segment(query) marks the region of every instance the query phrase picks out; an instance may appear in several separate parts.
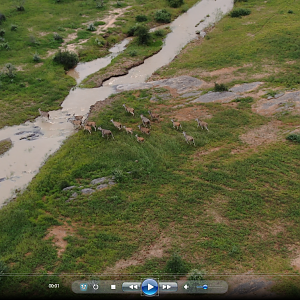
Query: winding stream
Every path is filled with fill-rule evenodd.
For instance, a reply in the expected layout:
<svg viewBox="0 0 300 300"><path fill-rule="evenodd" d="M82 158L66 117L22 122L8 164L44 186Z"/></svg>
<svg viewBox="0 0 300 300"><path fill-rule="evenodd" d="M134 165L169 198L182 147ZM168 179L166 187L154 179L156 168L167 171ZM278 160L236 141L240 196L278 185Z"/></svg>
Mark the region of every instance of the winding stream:
<svg viewBox="0 0 300 300"><path fill-rule="evenodd" d="M50 111L50 122L38 117L34 121L23 124L4 128L0 130L0 140L9 138L13 141L13 146L10 150L0 157L0 207L15 197L16 189L20 190L24 189L38 172L42 165L51 154L58 150L64 140L74 132L73 125L66 120L74 114L81 115L87 114L91 106L97 102L105 99L112 94L116 92L116 86L131 83L136 83L145 82L156 70L172 61L175 57L186 44L196 37L196 30L201 31L210 24L219 20L223 14L229 13L233 6L233 0L203 0L195 5L185 13L180 16L170 24L172 32L167 35L164 45L161 51L146 60L142 65L132 68L127 75L112 78L104 83L101 87L93 89L82 89L78 88L72 89L61 105L62 109L57 111ZM78 85L85 77L108 65L112 59L124 50L130 39L126 39L122 42L110 49L111 54L103 58L100 58L91 62L79 64L75 69L69 72L70 76L74 77ZM206 19L196 27L195 26L201 19Z"/></svg>

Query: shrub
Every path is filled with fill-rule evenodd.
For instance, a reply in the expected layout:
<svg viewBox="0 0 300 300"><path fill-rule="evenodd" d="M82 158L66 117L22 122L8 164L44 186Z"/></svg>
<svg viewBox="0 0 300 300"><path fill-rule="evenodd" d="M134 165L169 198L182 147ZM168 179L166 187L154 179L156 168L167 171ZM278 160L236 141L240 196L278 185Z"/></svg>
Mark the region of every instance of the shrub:
<svg viewBox="0 0 300 300"><path fill-rule="evenodd" d="M242 8L236 8L238 9L234 9L230 14L231 17L239 17L249 15L251 12L251 10Z"/></svg>
<svg viewBox="0 0 300 300"><path fill-rule="evenodd" d="M167 262L166 267L166 271L167 273L180 274L184 274L188 271L188 267L186 262L184 262L182 258L176 253L171 256L171 257Z"/></svg>
<svg viewBox="0 0 300 300"><path fill-rule="evenodd" d="M16 31L18 27L17 25L12 24L11 27L11 31Z"/></svg>
<svg viewBox="0 0 300 300"><path fill-rule="evenodd" d="M137 24L132 26L128 29L127 34L129 36L134 36L135 31L137 27Z"/></svg>
<svg viewBox="0 0 300 300"><path fill-rule="evenodd" d="M193 269L189 274L188 280L191 281L195 281L204 280L204 278L205 272L197 269Z"/></svg>
<svg viewBox="0 0 300 300"><path fill-rule="evenodd" d="M155 36L160 37L164 36L165 32L163 29L159 29L155 31L154 34Z"/></svg>
<svg viewBox="0 0 300 300"><path fill-rule="evenodd" d="M96 7L99 8L103 8L104 6L104 0L98 0L100 1L96 1Z"/></svg>
<svg viewBox="0 0 300 300"><path fill-rule="evenodd" d="M92 23L87 26L87 30L92 31L96 31L96 29L93 23Z"/></svg>
<svg viewBox="0 0 300 300"><path fill-rule="evenodd" d="M286 139L289 140L299 143L300 143L300 135L298 134L292 134L288 135Z"/></svg>
<svg viewBox="0 0 300 300"><path fill-rule="evenodd" d="M136 28L134 36L135 35L136 35L138 39L138 44L149 44L151 37L150 33L149 32L149 28L148 28L145 26L141 25Z"/></svg>
<svg viewBox="0 0 300 300"><path fill-rule="evenodd" d="M217 92L229 91L228 90L228 89L222 82L221 84L215 83L214 91Z"/></svg>
<svg viewBox="0 0 300 300"><path fill-rule="evenodd" d="M40 62L41 59L40 58L39 54L36 52L33 56L33 61L36 62Z"/></svg>
<svg viewBox="0 0 300 300"><path fill-rule="evenodd" d="M6 20L5 14L4 16L1 12L0 14L0 24L2 24L2 22Z"/></svg>
<svg viewBox="0 0 300 300"><path fill-rule="evenodd" d="M235 102L246 103L250 103L254 101L252 97L246 97L242 98L237 98L233 101Z"/></svg>
<svg viewBox="0 0 300 300"><path fill-rule="evenodd" d="M179 7L184 3L183 0L167 0L170 7L174 8L178 8Z"/></svg>
<svg viewBox="0 0 300 300"><path fill-rule="evenodd" d="M55 55L53 59L54 62L64 65L65 70L71 69L77 65L79 61L78 57L76 53L67 51L63 51L59 50Z"/></svg>
<svg viewBox="0 0 300 300"><path fill-rule="evenodd" d="M29 37L29 42L30 44L34 44L38 45L40 43L36 40L35 36L31 35Z"/></svg>
<svg viewBox="0 0 300 300"><path fill-rule="evenodd" d="M15 66L10 63L9 63L5 65L6 69L6 75L10 78L16 77L14 76L16 75L14 71L16 70Z"/></svg>
<svg viewBox="0 0 300 300"><path fill-rule="evenodd" d="M5 38L4 38L0 36L0 42L5 42Z"/></svg>
<svg viewBox="0 0 300 300"><path fill-rule="evenodd" d="M120 182L124 181L125 177L125 175L121 169L117 168L112 171L112 175L114 176L115 181Z"/></svg>
<svg viewBox="0 0 300 300"><path fill-rule="evenodd" d="M136 17L136 21L139 22L144 22L148 20L147 17L148 16L142 15L137 15Z"/></svg>
<svg viewBox="0 0 300 300"><path fill-rule="evenodd" d="M94 21L94 26L105 25L106 23L102 21L96 21L95 23Z"/></svg>
<svg viewBox="0 0 300 300"><path fill-rule="evenodd" d="M137 51L135 50L131 50L129 53L130 56L132 57L137 56Z"/></svg>
<svg viewBox="0 0 300 300"><path fill-rule="evenodd" d="M54 40L61 41L63 41L63 39L58 33L54 33L53 36Z"/></svg>
<svg viewBox="0 0 300 300"><path fill-rule="evenodd" d="M96 45L101 47L105 45L105 41L98 38L95 38L94 42Z"/></svg>
<svg viewBox="0 0 300 300"><path fill-rule="evenodd" d="M160 9L162 10L157 10L155 13L154 18L157 22L164 23L170 23L171 19L171 14L165 9Z"/></svg>
<svg viewBox="0 0 300 300"><path fill-rule="evenodd" d="M3 37L5 34L5 30L4 29L0 29L0 37Z"/></svg>
<svg viewBox="0 0 300 300"><path fill-rule="evenodd" d="M248 0L234 0L234 4L240 2L248 2Z"/></svg>
<svg viewBox="0 0 300 300"><path fill-rule="evenodd" d="M0 44L0 49L2 49L9 50L10 48L9 43L8 42L4 42Z"/></svg>
<svg viewBox="0 0 300 300"><path fill-rule="evenodd" d="M288 10L289 15L290 14L293 14L293 11L292 10Z"/></svg>
<svg viewBox="0 0 300 300"><path fill-rule="evenodd" d="M1 280L4 276L1 276L8 271L8 268L5 263L1 260L0 261L0 282Z"/></svg>

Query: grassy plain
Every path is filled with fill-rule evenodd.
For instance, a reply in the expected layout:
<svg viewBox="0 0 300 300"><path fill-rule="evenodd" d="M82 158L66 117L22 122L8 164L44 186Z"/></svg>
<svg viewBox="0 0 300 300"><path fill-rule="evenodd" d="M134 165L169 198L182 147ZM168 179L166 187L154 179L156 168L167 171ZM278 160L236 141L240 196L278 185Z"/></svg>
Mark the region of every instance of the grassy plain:
<svg viewBox="0 0 300 300"><path fill-rule="evenodd" d="M215 103L190 105L174 108L175 104L184 103L180 98L150 103L150 96L166 92L159 89L137 92L128 92L111 96L114 100L110 106L93 115L93 120L114 133L116 141L103 139L100 132L87 133L81 131L69 138L57 153L50 158L23 194L0 211L0 253L10 272L37 273L46 276L25 278L19 276L3 279L0 283L1 292L5 295L14 294L17 286L20 294L29 295L35 294L44 295L63 293L72 295L68 288L75 276L60 276L47 277L46 273L101 273L121 259L130 259L142 256L145 260L117 272L152 273L161 278L166 270L167 261L174 252L179 253L190 269L204 270L208 274L214 272L245 273L250 270L261 273L300 274L290 265L299 250L300 226L300 185L299 144L284 140L285 133L299 125L299 117L289 113L271 117L263 117L252 112L250 102L237 102L237 105ZM168 67L158 71L157 75L170 77L182 74L191 74L201 76L200 70L214 70L235 65L246 71L242 81L260 71L259 64L263 61L280 68L272 81L268 75L261 79L281 88L298 87L296 79L291 80L288 71L296 75L297 58L294 64L286 64L285 58L293 60L296 50L291 52L292 39L296 34L296 19L300 6L297 2L281 1L249 1L240 5L252 9L251 15L238 19L224 18L198 47L188 46ZM163 116L161 122L153 124L151 134L144 144L138 144L135 138L115 129L109 120L113 118L136 130L140 120L125 113L123 106L124 102L146 116L149 108ZM169 119L185 108L198 109L212 116L209 120L209 132L196 129L196 123L192 118L182 122L183 128L196 139L196 147L186 144L182 134L173 129ZM239 137L248 131L273 122L280 121L279 132L280 139L254 147L249 146L241 141ZM67 201L73 192L79 190L79 186L88 187L91 179L118 174L118 183L110 188L96 192L89 196L80 195L73 201ZM278 276L278 284L272 289L280 294L296 297L300 295L300 285L299 276L289 277ZM54 241L44 239L49 231L60 226L69 232L65 238L67 245L62 255L58 256ZM265 46L255 54L246 34L252 25L257 34L252 43ZM160 258L144 254L156 246L164 251ZM47 284L54 281L61 284L61 290L49 290ZM68 185L78 186L75 190L65 192L61 190ZM283 34L287 27L292 37ZM271 38L288 44L273 43ZM292 9L295 15L286 13L286 9ZM240 43L242 35L246 43ZM252 67L242 67L249 63ZM255 22L247 25L242 23Z"/></svg>

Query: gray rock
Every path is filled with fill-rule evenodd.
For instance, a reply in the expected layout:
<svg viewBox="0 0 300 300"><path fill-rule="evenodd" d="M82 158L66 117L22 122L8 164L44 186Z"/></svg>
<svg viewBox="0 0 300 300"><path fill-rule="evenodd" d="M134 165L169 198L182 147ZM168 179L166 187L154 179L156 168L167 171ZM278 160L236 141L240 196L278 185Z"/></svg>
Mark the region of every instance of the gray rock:
<svg viewBox="0 0 300 300"><path fill-rule="evenodd" d="M102 184L98 186L97 187L96 189L98 190L103 189L109 186L108 184Z"/></svg>
<svg viewBox="0 0 300 300"><path fill-rule="evenodd" d="M194 89L200 87L203 83L204 82L196 78L189 76L180 76L174 78L159 80L150 82L142 83L134 83L114 86L117 92L121 92L125 91L141 89L148 89L154 87L163 87L168 86L168 87L176 89L178 93L184 93L191 89Z"/></svg>
<svg viewBox="0 0 300 300"><path fill-rule="evenodd" d="M268 96L267 99L268 100L273 99L273 97L272 96Z"/></svg>
<svg viewBox="0 0 300 300"><path fill-rule="evenodd" d="M108 177L100 177L102 178L98 178L91 181L91 184L94 185L102 183L108 180Z"/></svg>
<svg viewBox="0 0 300 300"><path fill-rule="evenodd" d="M214 102L218 101L226 103L227 102L229 102L234 99L238 97L239 96L235 93L231 92L214 92L212 93L211 93L203 95L192 101L190 102L193 103L198 103L196 102L203 103Z"/></svg>
<svg viewBox="0 0 300 300"><path fill-rule="evenodd" d="M90 188L86 188L81 190L82 194L88 195L93 193L96 191Z"/></svg>
<svg viewBox="0 0 300 300"><path fill-rule="evenodd" d="M242 93L247 92L253 90L259 86L260 85L264 83L262 82L254 82L252 83L247 83L232 87L232 88L228 90L235 93Z"/></svg>
<svg viewBox="0 0 300 300"><path fill-rule="evenodd" d="M117 183L113 181L109 181L108 184L111 185L115 185Z"/></svg>
<svg viewBox="0 0 300 300"><path fill-rule="evenodd" d="M75 191L71 196L71 198L76 198L78 195Z"/></svg>
<svg viewBox="0 0 300 300"><path fill-rule="evenodd" d="M64 188L63 191L67 191L72 189L77 187L75 186L71 186Z"/></svg>
<svg viewBox="0 0 300 300"><path fill-rule="evenodd" d="M276 99L283 96L284 94L285 93L280 93L278 94L277 94L273 97Z"/></svg>
<svg viewBox="0 0 300 300"><path fill-rule="evenodd" d="M194 96L197 96L201 94L203 92L199 91L192 91L194 92L185 93L179 97L186 98Z"/></svg>
<svg viewBox="0 0 300 300"><path fill-rule="evenodd" d="M200 35L201 37L205 37L206 36L206 32L202 31L201 30Z"/></svg>
<svg viewBox="0 0 300 300"><path fill-rule="evenodd" d="M0 178L0 182L1 182L5 181L5 178Z"/></svg>

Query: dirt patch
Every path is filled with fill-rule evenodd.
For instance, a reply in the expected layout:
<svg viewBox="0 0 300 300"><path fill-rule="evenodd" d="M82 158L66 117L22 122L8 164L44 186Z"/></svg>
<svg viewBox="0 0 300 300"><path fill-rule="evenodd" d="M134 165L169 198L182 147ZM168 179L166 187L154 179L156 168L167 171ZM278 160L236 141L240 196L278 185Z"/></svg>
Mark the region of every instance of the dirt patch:
<svg viewBox="0 0 300 300"><path fill-rule="evenodd" d="M280 121L273 121L269 123L258 128L253 129L244 134L243 133L240 137L241 141L242 141L247 144L253 146L257 146L277 141L278 139L278 126L282 124L281 123Z"/></svg>
<svg viewBox="0 0 300 300"><path fill-rule="evenodd" d="M172 240L168 237L161 236L158 241L154 244L143 248L132 256L132 257L126 260L122 259L117 262L116 263L113 267L109 268L108 268L102 273L117 273L131 266L141 265L144 264L146 259L155 258L162 258L164 254L165 251L170 248L171 241Z"/></svg>
<svg viewBox="0 0 300 300"><path fill-rule="evenodd" d="M229 220L226 218L220 215L220 214L217 210L210 208L206 210L206 213L211 216L212 216L216 224L217 223L222 223L228 225L229 225Z"/></svg>
<svg viewBox="0 0 300 300"><path fill-rule="evenodd" d="M179 110L169 113L165 114L168 115L170 115L175 119L178 121L186 121L195 120L195 118L197 118L201 119L199 120L212 118L212 115L209 114L208 111L200 107L186 107Z"/></svg>
<svg viewBox="0 0 300 300"><path fill-rule="evenodd" d="M217 148L208 149L210 150L205 150L197 152L194 154L194 158L197 159L201 156L210 154L211 153L219 150L223 148L221 147L215 147Z"/></svg>
<svg viewBox="0 0 300 300"><path fill-rule="evenodd" d="M39 32L39 36L44 36L50 33L46 32Z"/></svg>
<svg viewBox="0 0 300 300"><path fill-rule="evenodd" d="M52 227L48 234L46 235L44 239L48 239L54 237L53 241L54 243L58 248L58 257L60 257L65 250L67 246L67 241L66 241L63 239L74 232L73 228L66 224L62 226L56 226Z"/></svg>

